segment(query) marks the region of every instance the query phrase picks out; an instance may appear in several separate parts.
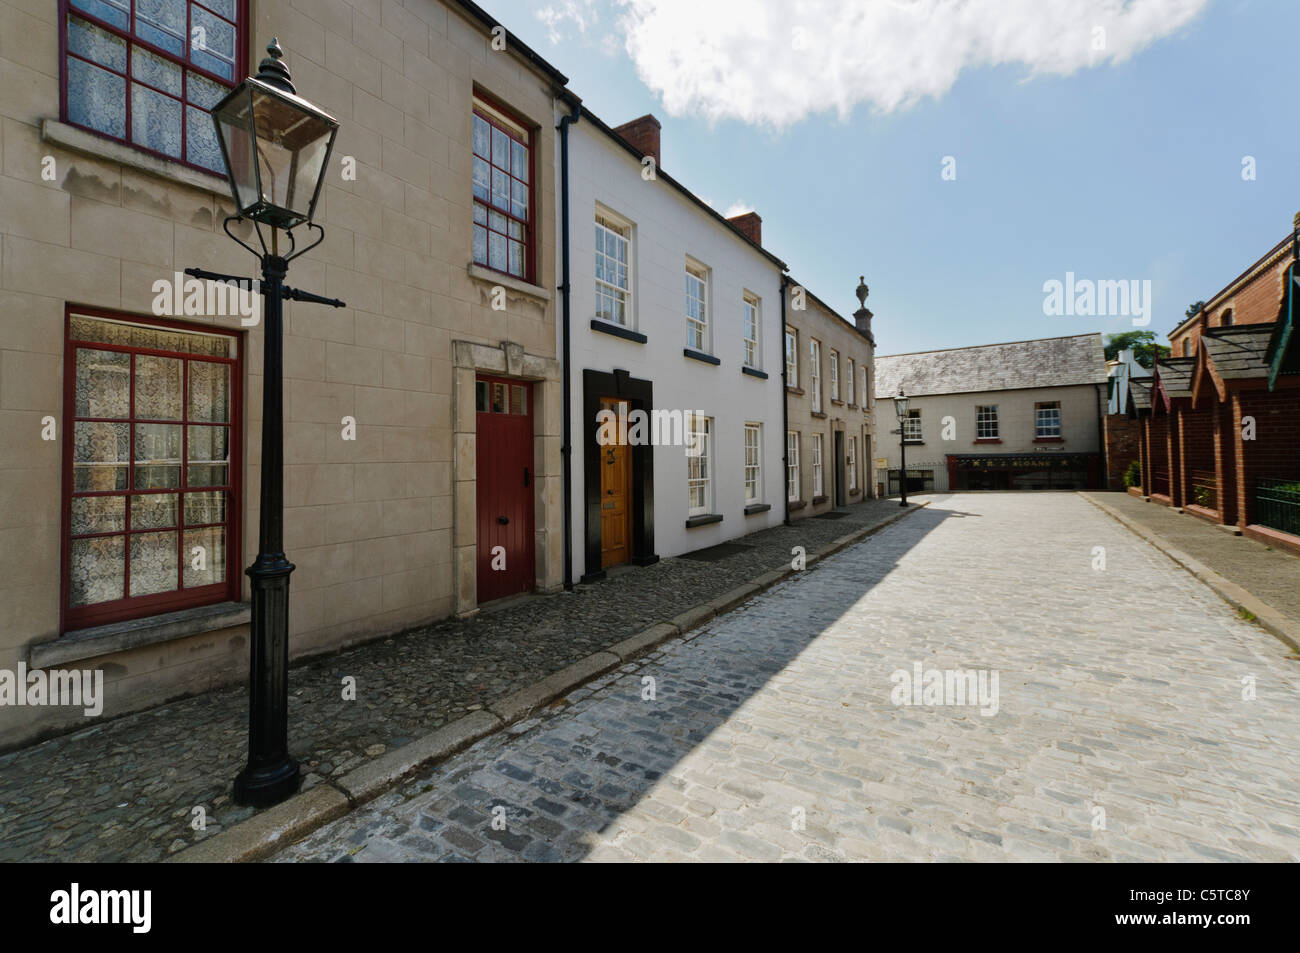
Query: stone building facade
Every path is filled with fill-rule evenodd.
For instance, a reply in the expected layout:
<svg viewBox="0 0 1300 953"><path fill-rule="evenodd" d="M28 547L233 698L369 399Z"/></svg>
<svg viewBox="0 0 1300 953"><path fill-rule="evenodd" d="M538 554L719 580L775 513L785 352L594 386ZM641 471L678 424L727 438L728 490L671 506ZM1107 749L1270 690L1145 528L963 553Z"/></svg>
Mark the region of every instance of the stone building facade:
<svg viewBox="0 0 1300 953"><path fill-rule="evenodd" d="M290 645L295 658L474 610L483 596L502 594L483 578L493 515L478 496L483 465L495 459L478 434L505 434L529 475L507 503L528 520L505 542L520 569L503 588L550 591L561 584L559 386L555 341L555 97L567 80L473 4L432 0L167 0L147 16L116 0L43 0L0 4L0 151L0 667L99 669L106 673L107 717L238 679L247 669L247 567L257 550L262 341L260 322L185 305L176 274L189 266L251 276L257 262L222 232L232 206L205 109L255 67L268 40L278 35L299 93L336 116L342 125L317 214L325 242L291 265L289 284L346 301L343 310L287 302L285 343L285 547L293 563ZM0 709L0 747L75 724L80 711L49 707ZM205 33L187 38L184 23L202 24Z"/></svg>
<svg viewBox="0 0 1300 953"><path fill-rule="evenodd" d="M852 324L805 287L792 279L785 291L784 372L787 410L785 464L788 520L819 515L834 508L876 496L872 464L876 443L873 417L874 339L871 329L871 312L865 308L866 285L859 284L861 306Z"/></svg>

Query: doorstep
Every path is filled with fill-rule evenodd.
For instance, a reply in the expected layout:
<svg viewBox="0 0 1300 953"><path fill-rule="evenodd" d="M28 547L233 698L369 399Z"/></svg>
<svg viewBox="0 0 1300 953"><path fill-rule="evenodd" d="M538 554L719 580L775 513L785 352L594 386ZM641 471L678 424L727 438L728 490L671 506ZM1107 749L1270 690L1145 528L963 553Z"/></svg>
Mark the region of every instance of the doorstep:
<svg viewBox="0 0 1300 953"><path fill-rule="evenodd" d="M228 863L260 861L477 742L531 716L537 710L675 638L692 639L703 625L797 572L787 567L762 573L752 581L586 657L506 697L362 765L337 780L327 780L165 859L164 863ZM835 540L815 554L808 554L806 564L809 569L834 552L877 533L928 505L927 499L885 519Z"/></svg>

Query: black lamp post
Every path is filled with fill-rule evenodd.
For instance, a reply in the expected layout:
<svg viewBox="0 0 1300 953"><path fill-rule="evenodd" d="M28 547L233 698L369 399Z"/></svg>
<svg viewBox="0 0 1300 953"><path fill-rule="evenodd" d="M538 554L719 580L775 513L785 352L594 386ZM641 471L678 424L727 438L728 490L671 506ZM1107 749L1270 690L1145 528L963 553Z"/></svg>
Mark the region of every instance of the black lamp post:
<svg viewBox="0 0 1300 953"><path fill-rule="evenodd" d="M212 110L237 214L225 220L225 232L260 259L265 320L259 553L247 573L251 581L249 763L233 782L236 802L260 807L275 804L295 793L300 785L299 765L288 752L288 638L289 576L295 568L283 551L283 300L287 298L344 307L342 302L283 286L289 262L321 242L324 230L312 221L339 125L332 117L296 94L277 39L273 39L255 77L247 78ZM252 220L261 251L231 233L231 221ZM314 241L297 251L292 229L303 224L319 233ZM185 272L209 280L248 281L195 268ZM289 241L288 254L280 254L280 229ZM270 229L270 248L262 234L262 225Z"/></svg>
<svg viewBox="0 0 1300 953"><path fill-rule="evenodd" d="M906 423L910 402L900 386L899 394L893 398L897 418L899 422L900 448L901 461L900 476L901 507L907 507L907 484L905 448L906 444Z"/></svg>

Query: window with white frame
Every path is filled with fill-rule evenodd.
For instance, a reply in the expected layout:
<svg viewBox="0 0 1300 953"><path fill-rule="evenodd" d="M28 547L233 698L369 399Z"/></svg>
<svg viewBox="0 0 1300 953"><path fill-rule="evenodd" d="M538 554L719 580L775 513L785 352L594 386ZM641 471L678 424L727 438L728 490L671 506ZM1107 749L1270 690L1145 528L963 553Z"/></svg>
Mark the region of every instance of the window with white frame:
<svg viewBox="0 0 1300 953"><path fill-rule="evenodd" d="M711 441L712 418L690 412L687 416L687 438L686 451L688 471L688 515L693 516L711 513L712 504Z"/></svg>
<svg viewBox="0 0 1300 953"><path fill-rule="evenodd" d="M761 459L762 442L761 437L761 423L746 423L744 431L744 465L745 499L746 504L754 504L760 502L762 498Z"/></svg>
<svg viewBox="0 0 1300 953"><path fill-rule="evenodd" d="M922 417L920 409L910 409L907 416L903 422L903 438L905 442L922 442Z"/></svg>
<svg viewBox="0 0 1300 953"><path fill-rule="evenodd" d="M1035 431L1036 438L1041 439L1060 438L1062 434L1061 425L1060 402L1040 402L1035 405L1036 426Z"/></svg>
<svg viewBox="0 0 1300 953"><path fill-rule="evenodd" d="M788 325L785 330L785 370L787 387L798 387L797 359L798 347L798 338L797 331Z"/></svg>
<svg viewBox="0 0 1300 953"><path fill-rule="evenodd" d="M998 410L996 405L977 405L976 412L976 438L981 440L990 439L995 439L999 438Z"/></svg>
<svg viewBox="0 0 1300 953"><path fill-rule="evenodd" d="M839 371L839 354L835 349L831 349L829 353L830 384L831 400L840 400Z"/></svg>
<svg viewBox="0 0 1300 953"><path fill-rule="evenodd" d="M595 218L595 271L596 317L626 327L632 324L631 258L630 253L631 227L609 215L597 211Z"/></svg>
<svg viewBox="0 0 1300 953"><path fill-rule="evenodd" d="M848 438L846 456L846 462L848 489L852 491L857 489L857 471L856 436L851 434Z"/></svg>
<svg viewBox="0 0 1300 953"><path fill-rule="evenodd" d="M824 496L823 463L823 435L819 433L813 435L812 452L812 467L813 493L814 497Z"/></svg>
<svg viewBox="0 0 1300 953"><path fill-rule="evenodd" d="M744 323L744 366L754 369L760 369L760 353L759 349L760 329L759 299L755 296L745 292L742 300Z"/></svg>
<svg viewBox="0 0 1300 953"><path fill-rule="evenodd" d="M787 431L787 457L786 461L787 479L787 498L791 501L796 501L800 499L800 473L799 450L799 435L797 431Z"/></svg>
<svg viewBox="0 0 1300 953"><path fill-rule="evenodd" d="M850 357L847 361L845 380L846 380L846 403L851 406L855 404L855 372L856 374L855 362Z"/></svg>
<svg viewBox="0 0 1300 953"><path fill-rule="evenodd" d="M700 266L688 262L685 273L685 301L687 324L687 347L700 351L705 351L708 338L707 333L707 270Z"/></svg>
<svg viewBox="0 0 1300 953"><path fill-rule="evenodd" d="M810 339L810 386L813 411L820 412L822 405L820 387L820 342L815 339Z"/></svg>

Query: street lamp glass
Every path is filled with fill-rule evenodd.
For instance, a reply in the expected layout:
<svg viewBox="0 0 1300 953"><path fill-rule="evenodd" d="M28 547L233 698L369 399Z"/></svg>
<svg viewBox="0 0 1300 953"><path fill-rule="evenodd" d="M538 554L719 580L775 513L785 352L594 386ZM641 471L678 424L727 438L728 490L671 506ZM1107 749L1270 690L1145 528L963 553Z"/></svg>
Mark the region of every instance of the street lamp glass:
<svg viewBox="0 0 1300 953"><path fill-rule="evenodd" d="M277 228L290 229L313 218L326 167L339 126L337 120L297 95L282 90L250 76L212 110L238 215Z"/></svg>
<svg viewBox="0 0 1300 953"><path fill-rule="evenodd" d="M904 395L901 389L899 394L893 398L897 418L901 421L906 418L909 410L910 399Z"/></svg>

